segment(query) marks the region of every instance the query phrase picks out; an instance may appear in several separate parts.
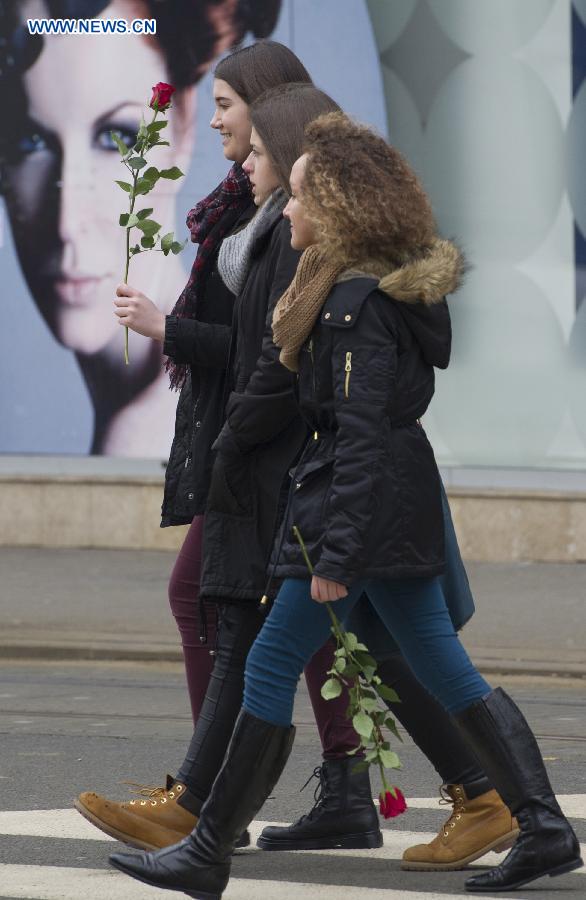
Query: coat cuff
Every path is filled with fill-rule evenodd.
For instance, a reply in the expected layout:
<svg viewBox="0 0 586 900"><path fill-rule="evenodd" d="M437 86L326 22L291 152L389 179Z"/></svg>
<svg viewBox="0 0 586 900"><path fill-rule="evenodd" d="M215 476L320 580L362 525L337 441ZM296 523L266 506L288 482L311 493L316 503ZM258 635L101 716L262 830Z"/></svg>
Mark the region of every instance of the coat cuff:
<svg viewBox="0 0 586 900"><path fill-rule="evenodd" d="M163 350L163 354L175 360L177 353L177 340L178 320L177 316L167 315L165 318L165 328Z"/></svg>

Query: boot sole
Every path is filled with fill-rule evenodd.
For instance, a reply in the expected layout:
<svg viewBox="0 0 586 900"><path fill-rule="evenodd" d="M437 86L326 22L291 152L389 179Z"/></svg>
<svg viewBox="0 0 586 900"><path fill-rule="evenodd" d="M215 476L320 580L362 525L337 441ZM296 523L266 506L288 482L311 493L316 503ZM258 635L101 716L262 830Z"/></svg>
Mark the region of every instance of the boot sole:
<svg viewBox="0 0 586 900"><path fill-rule="evenodd" d="M493 887L482 886L474 887L465 886L466 890L471 893L491 893L504 892L518 888L546 876L555 877L571 872L579 868L583 867L584 863L581 858L571 862L563 864L551 870L547 870L529 877L503 886Z"/></svg>
<svg viewBox="0 0 586 900"><path fill-rule="evenodd" d="M123 832L104 822L95 815L76 799L73 802L76 809L84 818L97 828L106 834L127 845L135 849L144 850L157 850L181 841L187 835L176 832L171 833L168 844L154 844L142 841L134 836Z"/></svg>
<svg viewBox="0 0 586 900"><path fill-rule="evenodd" d="M326 850L341 849L375 849L383 846L383 839L382 832L371 832L343 835L333 838L296 841L286 840L273 841L259 837L257 841L257 847L266 851Z"/></svg>
<svg viewBox="0 0 586 900"><path fill-rule="evenodd" d="M508 835L502 836L469 855L461 859L452 861L448 863L433 862L401 861L401 869L407 871L449 871L460 870L466 867L471 863L480 858L489 852L495 852L499 853L511 849L520 833L518 829L513 829Z"/></svg>
<svg viewBox="0 0 586 900"><path fill-rule="evenodd" d="M222 893L213 893L201 891L188 891L183 888L177 887L171 887L167 885L157 885L146 879L141 877L137 874L131 873L113 861L109 860L110 865L122 873L140 882L151 886L182 893L195 900L221 900Z"/></svg>

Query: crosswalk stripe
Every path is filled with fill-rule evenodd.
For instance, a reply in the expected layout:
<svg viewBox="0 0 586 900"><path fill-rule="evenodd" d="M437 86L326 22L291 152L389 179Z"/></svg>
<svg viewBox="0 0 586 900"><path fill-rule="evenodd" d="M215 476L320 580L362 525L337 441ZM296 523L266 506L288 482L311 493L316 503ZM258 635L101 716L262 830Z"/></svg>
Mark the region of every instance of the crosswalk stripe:
<svg viewBox="0 0 586 900"><path fill-rule="evenodd" d="M0 812L0 835L14 835L61 838L68 838L80 840L114 840L91 825L73 808L45 810L5 811ZM586 794L557 795L562 808L569 818L586 819ZM415 797L407 799L410 810L423 809L436 809L448 814L447 806L439 806L437 798ZM384 834L408 834L411 842L421 843L431 839L432 835L421 832L402 832L394 829ZM411 824L416 821L409 813L397 820L397 824ZM262 828L267 823L255 823Z"/></svg>
<svg viewBox="0 0 586 900"><path fill-rule="evenodd" d="M117 842L90 824L74 808L63 810L40 810L4 812L0 813L0 835L6 836L11 835L51 838ZM324 855L336 855L343 853L344 857L387 859L400 859L407 848L416 844L429 842L436 834L431 832L416 832L392 828L383 830L384 844L382 848L364 850L331 850L299 851L304 853ZM253 821L250 826L252 848L246 852L262 852L256 850L256 841L262 830L268 824L287 824L262 821ZM482 858L485 865L496 865L502 858L501 854L489 853ZM586 868L575 871L579 875L586 875ZM586 845L582 845L582 854L586 857Z"/></svg>
<svg viewBox="0 0 586 900"><path fill-rule="evenodd" d="M64 867L13 865L0 865L0 883L6 896L23 900L33 897L37 900L78 900L82 897L98 898L104 900L168 900L173 895L168 891L149 887L114 871ZM253 880L233 878L223 896L224 900L258 900L259 893L274 900L305 900L316 897L322 900L356 900L357 894L370 900L405 900L406 895L410 900L453 900L453 894L384 889L296 882ZM476 894L477 900L489 900L489 896ZM498 895L503 900L515 900L515 898Z"/></svg>

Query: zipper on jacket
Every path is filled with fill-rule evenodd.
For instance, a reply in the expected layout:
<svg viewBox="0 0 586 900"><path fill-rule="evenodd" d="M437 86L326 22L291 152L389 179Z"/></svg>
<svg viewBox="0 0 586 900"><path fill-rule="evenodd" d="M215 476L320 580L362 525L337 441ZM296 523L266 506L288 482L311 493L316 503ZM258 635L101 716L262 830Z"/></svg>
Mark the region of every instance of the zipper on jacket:
<svg viewBox="0 0 586 900"><path fill-rule="evenodd" d="M314 395L315 397L316 392L315 369L314 359L313 344L313 338L310 338L309 349L311 361L312 371L312 382Z"/></svg>
<svg viewBox="0 0 586 900"><path fill-rule="evenodd" d="M345 376L344 393L347 400L349 397L349 390L350 380L352 368L352 352L346 352Z"/></svg>
<svg viewBox="0 0 586 900"><path fill-rule="evenodd" d="M187 453L185 461L184 468L188 468L192 460L191 452L192 448L195 430L196 416L199 403L199 395L194 405L192 417L191 427L188 446Z"/></svg>

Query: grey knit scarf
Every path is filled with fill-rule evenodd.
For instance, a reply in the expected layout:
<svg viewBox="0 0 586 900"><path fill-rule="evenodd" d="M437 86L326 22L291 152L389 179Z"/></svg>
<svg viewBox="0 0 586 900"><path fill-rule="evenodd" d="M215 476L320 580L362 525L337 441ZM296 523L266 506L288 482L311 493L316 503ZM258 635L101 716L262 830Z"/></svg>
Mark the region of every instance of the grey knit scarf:
<svg viewBox="0 0 586 900"><path fill-rule="evenodd" d="M223 281L230 291L237 295L241 292L250 268L253 248L256 241L270 230L280 217L287 202L287 196L282 189L278 187L267 199L258 210L248 224L238 232L223 240L218 257L218 270Z"/></svg>

